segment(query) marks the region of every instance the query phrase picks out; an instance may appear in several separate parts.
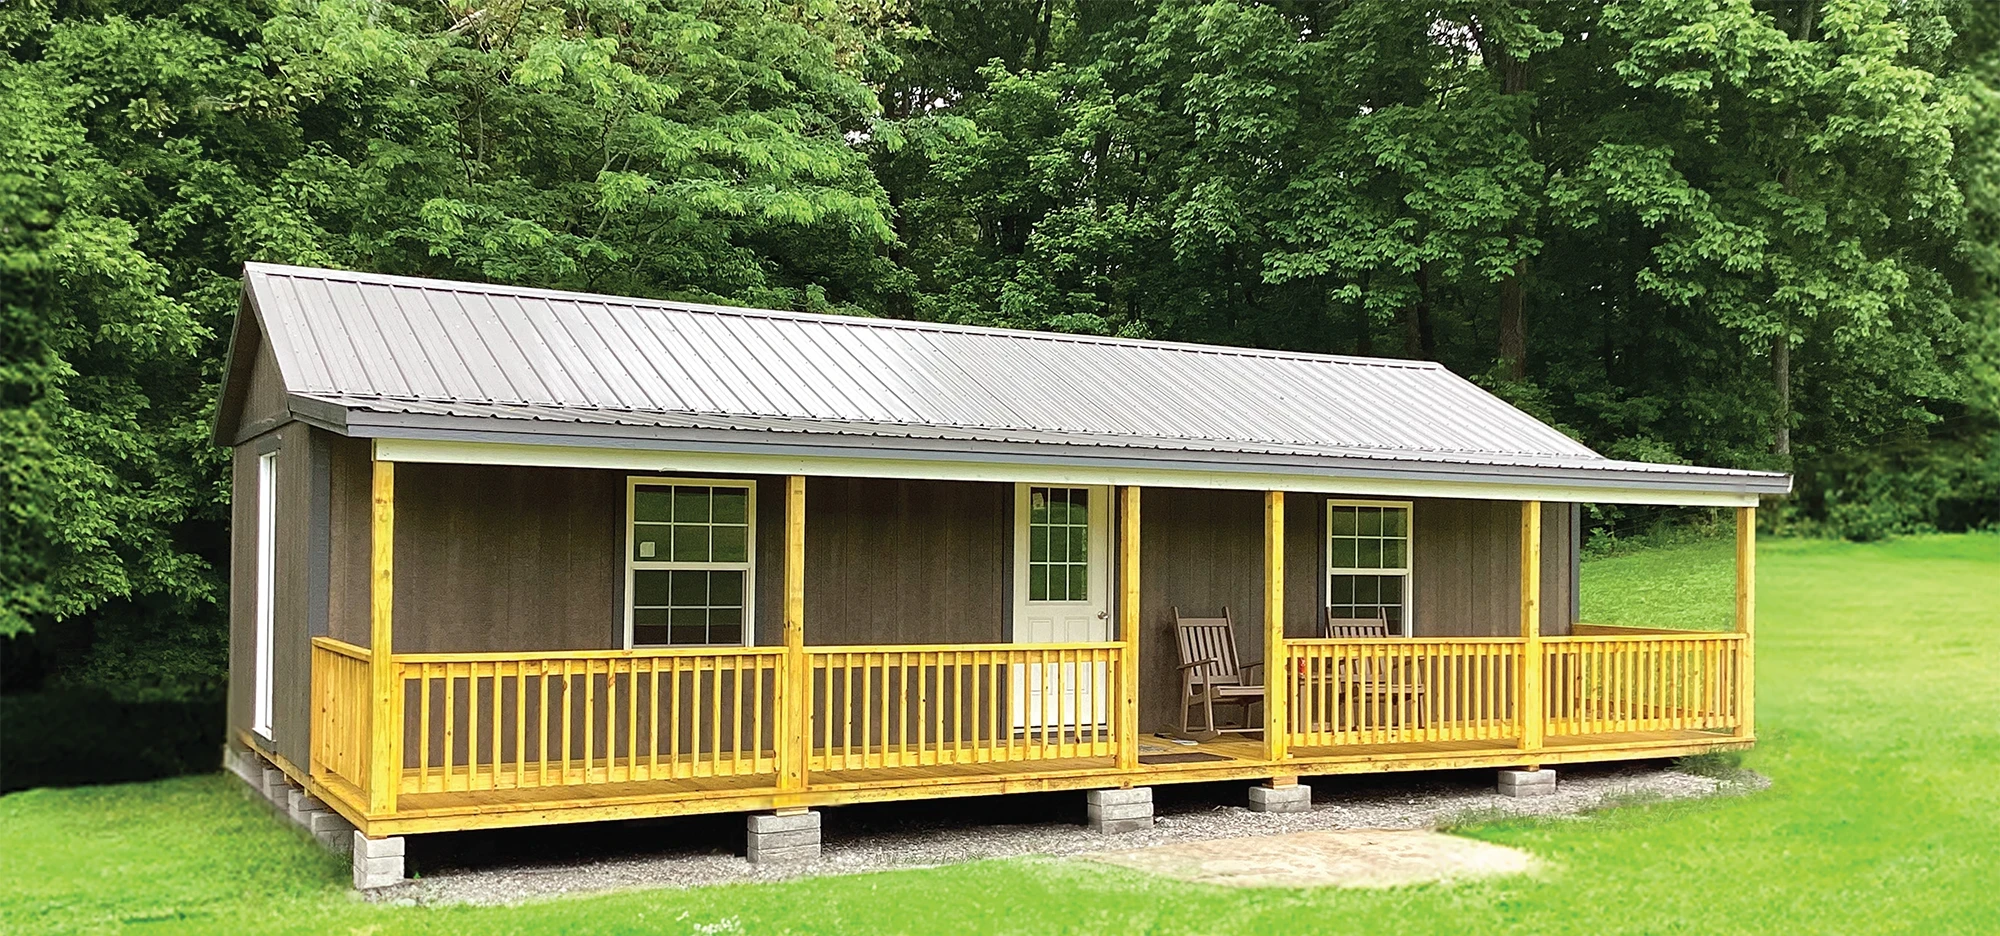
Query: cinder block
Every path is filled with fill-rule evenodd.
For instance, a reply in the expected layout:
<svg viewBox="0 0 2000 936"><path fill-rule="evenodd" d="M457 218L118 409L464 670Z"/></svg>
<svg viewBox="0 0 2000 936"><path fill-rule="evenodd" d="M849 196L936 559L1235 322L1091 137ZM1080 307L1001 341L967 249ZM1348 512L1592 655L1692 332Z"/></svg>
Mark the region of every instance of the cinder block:
<svg viewBox="0 0 2000 936"><path fill-rule="evenodd" d="M343 829L336 829L315 833L315 837L320 843L324 847L334 854L344 857L352 857L352 836L355 830L350 825Z"/></svg>
<svg viewBox="0 0 2000 936"><path fill-rule="evenodd" d="M1311 811L1311 787L1296 783L1284 786L1255 785L1249 788L1248 807L1252 812L1273 813L1298 813Z"/></svg>
<svg viewBox="0 0 2000 936"><path fill-rule="evenodd" d="M1086 791L1086 803L1090 805L1104 806L1142 803L1150 805L1153 801L1152 787L1134 787L1126 789L1099 789Z"/></svg>
<svg viewBox="0 0 2000 936"><path fill-rule="evenodd" d="M809 810L790 814L751 814L746 819L746 856L750 862L758 864L788 863L814 860L819 856L821 848L821 813Z"/></svg>
<svg viewBox="0 0 2000 936"><path fill-rule="evenodd" d="M808 829L816 831L821 828L821 814L813 809L802 812L784 815L767 813L763 814L752 814L747 817L747 830L755 834L764 834L795 831Z"/></svg>
<svg viewBox="0 0 2000 936"><path fill-rule="evenodd" d="M1537 770L1502 769L1498 772L1497 791L1503 795L1515 797L1530 797L1552 795L1557 791L1557 774L1553 769L1544 768Z"/></svg>
<svg viewBox="0 0 2000 936"><path fill-rule="evenodd" d="M1126 789L1086 790L1086 810L1091 830L1106 834L1113 834L1150 829L1154 822L1152 792L1151 787L1137 787Z"/></svg>
<svg viewBox="0 0 2000 936"><path fill-rule="evenodd" d="M354 831L354 826L338 813L330 811L317 811L310 816L306 824L308 831L315 835L332 832L350 833Z"/></svg>
<svg viewBox="0 0 2000 936"><path fill-rule="evenodd" d="M766 848L753 843L747 850L747 860L753 864L768 865L811 862L818 859L822 853L819 843L777 848Z"/></svg>
<svg viewBox="0 0 2000 936"><path fill-rule="evenodd" d="M353 885L356 889L373 889L391 886L402 882L405 874L405 839L400 836L372 839L357 831L351 834Z"/></svg>
<svg viewBox="0 0 2000 936"><path fill-rule="evenodd" d="M1094 823L1129 819L1148 818L1153 815L1152 803L1134 803L1121 805L1101 806L1087 803L1087 816Z"/></svg>
<svg viewBox="0 0 2000 936"><path fill-rule="evenodd" d="M293 788L288 791L288 813L294 822L310 828L311 816L327 811L327 804L301 789Z"/></svg>
<svg viewBox="0 0 2000 936"><path fill-rule="evenodd" d="M288 809L289 781L283 771L275 767L267 766L262 769L263 782L261 788L266 798L281 809Z"/></svg>

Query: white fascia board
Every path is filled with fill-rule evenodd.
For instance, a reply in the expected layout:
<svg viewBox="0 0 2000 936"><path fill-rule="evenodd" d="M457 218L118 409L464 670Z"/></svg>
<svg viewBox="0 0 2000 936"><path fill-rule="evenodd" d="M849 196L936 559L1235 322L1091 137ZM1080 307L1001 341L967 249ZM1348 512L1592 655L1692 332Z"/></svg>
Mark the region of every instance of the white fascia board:
<svg viewBox="0 0 2000 936"><path fill-rule="evenodd" d="M375 457L382 461L607 469L651 473L793 475L1003 482L1063 485L1102 485L1327 493L1371 497L1417 497L1722 507L1757 506L1757 494L1727 491L1693 491L1621 486L1541 484L1381 478L1260 471L1176 470L1155 468L937 459L879 458L620 448L412 439L379 437L374 440Z"/></svg>

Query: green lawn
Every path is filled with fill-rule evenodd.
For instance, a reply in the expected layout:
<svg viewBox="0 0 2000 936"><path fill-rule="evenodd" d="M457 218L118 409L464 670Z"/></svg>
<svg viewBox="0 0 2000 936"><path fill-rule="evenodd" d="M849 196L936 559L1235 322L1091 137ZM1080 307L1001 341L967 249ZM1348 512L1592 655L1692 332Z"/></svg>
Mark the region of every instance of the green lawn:
<svg viewBox="0 0 2000 936"><path fill-rule="evenodd" d="M1535 851L1550 869L1534 878L1377 892L1209 890L1076 863L1020 860L769 885L621 894L502 908L374 907L346 892L346 869L256 808L220 776L94 789L25 792L0 799L0 925L5 931L464 932L1273 932L1777 933L2000 932L2000 536L1939 536L1878 544L1766 541L1760 569L1759 702L1762 743L1746 762L1775 780L1772 790L1734 800L1622 807L1585 821L1493 824L1467 833ZM1729 613L1729 545L1702 543L1586 563L1586 617L1602 622L1725 626Z"/></svg>

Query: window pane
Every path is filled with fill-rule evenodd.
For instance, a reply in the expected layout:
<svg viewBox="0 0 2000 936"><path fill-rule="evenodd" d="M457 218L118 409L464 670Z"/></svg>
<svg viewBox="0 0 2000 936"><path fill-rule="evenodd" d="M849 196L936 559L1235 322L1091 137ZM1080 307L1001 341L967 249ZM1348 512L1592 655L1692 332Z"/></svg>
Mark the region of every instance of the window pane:
<svg viewBox="0 0 2000 936"><path fill-rule="evenodd" d="M1354 600L1354 577L1346 575L1337 575L1332 577L1329 598L1331 604L1341 605L1352 604Z"/></svg>
<svg viewBox="0 0 2000 936"><path fill-rule="evenodd" d="M1406 532L1408 511L1406 508L1390 508L1385 510L1382 519L1382 525L1383 534L1387 536L1404 536Z"/></svg>
<svg viewBox="0 0 2000 936"><path fill-rule="evenodd" d="M715 607L741 608L744 604L744 593L745 577L742 571L721 570L709 573L708 604Z"/></svg>
<svg viewBox="0 0 2000 936"><path fill-rule="evenodd" d="M709 572L692 570L676 570L669 573L672 577L671 598L670 604L678 608L693 606L698 607L707 605Z"/></svg>
<svg viewBox="0 0 2000 936"><path fill-rule="evenodd" d="M710 490L704 487L678 487L674 487L674 519L678 522L689 522L706 523L710 521Z"/></svg>
<svg viewBox="0 0 2000 936"><path fill-rule="evenodd" d="M1045 527L1031 526L1029 534L1030 540L1030 562L1047 562L1049 558L1049 545L1050 531Z"/></svg>
<svg viewBox="0 0 2000 936"><path fill-rule="evenodd" d="M709 537L710 527L703 525L675 524L674 529L674 539L673 560L679 562L705 562L711 559Z"/></svg>
<svg viewBox="0 0 2000 936"><path fill-rule="evenodd" d="M1029 571L1029 580L1030 600L1048 600L1048 566L1044 564L1031 564Z"/></svg>
<svg viewBox="0 0 2000 936"><path fill-rule="evenodd" d="M1330 545L1330 560L1333 567L1339 569L1349 569L1356 568L1356 541L1352 539L1336 539Z"/></svg>
<svg viewBox="0 0 2000 936"><path fill-rule="evenodd" d="M635 489L634 498L634 519L638 521L663 522L671 520L671 498L670 489L657 487L640 487Z"/></svg>
<svg viewBox="0 0 2000 936"><path fill-rule="evenodd" d="M1049 522L1049 491L1045 488L1030 488L1030 516L1029 521L1031 525L1043 525Z"/></svg>
<svg viewBox="0 0 2000 936"><path fill-rule="evenodd" d="M1086 526L1069 527L1067 560L1073 562L1086 562L1089 532Z"/></svg>
<svg viewBox="0 0 2000 936"><path fill-rule="evenodd" d="M1049 547L1049 557L1051 561L1061 562L1066 560L1069 554L1069 540L1072 532L1065 526L1055 526L1048 529Z"/></svg>
<svg viewBox="0 0 2000 936"><path fill-rule="evenodd" d="M642 627L662 627L668 623L668 610L662 607L653 607L651 608L635 608L633 618L635 628Z"/></svg>
<svg viewBox="0 0 2000 936"><path fill-rule="evenodd" d="M1074 525L1085 525L1088 521L1088 509L1089 489L1069 489L1067 499L1069 507L1068 516L1068 522Z"/></svg>
<svg viewBox="0 0 2000 936"><path fill-rule="evenodd" d="M712 622L708 631L708 643L712 645L734 645L743 643L741 626L737 624L717 624Z"/></svg>
<svg viewBox="0 0 2000 936"><path fill-rule="evenodd" d="M715 488L713 495L713 521L717 523L727 523L742 524L747 523L748 490L739 488Z"/></svg>
<svg viewBox="0 0 2000 936"><path fill-rule="evenodd" d="M675 645L694 646L707 644L707 634L705 626L690 626L675 626L670 629L670 643Z"/></svg>
<svg viewBox="0 0 2000 936"><path fill-rule="evenodd" d="M633 530L633 558L642 561L656 561L665 560L669 554L669 541L671 528L665 525L649 524L635 524Z"/></svg>
<svg viewBox="0 0 2000 936"><path fill-rule="evenodd" d="M673 573L657 570L635 570L633 574L633 602L635 606L664 606L669 604L669 578Z"/></svg>
<svg viewBox="0 0 2000 936"><path fill-rule="evenodd" d="M1350 536L1356 533L1356 523L1355 508L1349 507L1336 506L1331 508L1330 527L1332 536Z"/></svg>
<svg viewBox="0 0 2000 936"><path fill-rule="evenodd" d="M1383 555L1382 542L1378 539L1361 539L1356 542L1357 549L1356 568L1381 568Z"/></svg>
<svg viewBox="0 0 2000 936"><path fill-rule="evenodd" d="M1068 585L1068 600L1075 601L1083 601L1088 599L1088 566L1079 564L1069 566Z"/></svg>
<svg viewBox="0 0 2000 936"><path fill-rule="evenodd" d="M718 526L713 528L713 560L720 562L748 562L747 527L733 526Z"/></svg>
<svg viewBox="0 0 2000 936"><path fill-rule="evenodd" d="M1383 568L1402 568L1406 566L1405 549L1405 543L1400 540L1385 540L1382 545L1383 552L1382 563Z"/></svg>
<svg viewBox="0 0 2000 936"><path fill-rule="evenodd" d="M1362 536L1380 536L1382 529L1382 508L1365 507L1358 509L1358 526L1357 533Z"/></svg>
<svg viewBox="0 0 2000 936"><path fill-rule="evenodd" d="M633 631L633 642L635 646L658 645L663 645L669 642L669 629L664 626L640 626L635 623Z"/></svg>

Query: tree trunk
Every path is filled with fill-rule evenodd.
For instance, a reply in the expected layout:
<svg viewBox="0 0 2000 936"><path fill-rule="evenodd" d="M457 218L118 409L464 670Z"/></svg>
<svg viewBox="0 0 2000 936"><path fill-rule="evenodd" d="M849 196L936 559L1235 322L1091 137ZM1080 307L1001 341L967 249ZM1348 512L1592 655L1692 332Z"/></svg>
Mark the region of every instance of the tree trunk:
<svg viewBox="0 0 2000 936"><path fill-rule="evenodd" d="M1505 372L1509 379L1520 380L1525 379L1526 353L1526 337L1524 280L1527 266L1526 260L1518 262L1500 283L1499 356L1505 363Z"/></svg>
<svg viewBox="0 0 2000 936"><path fill-rule="evenodd" d="M1430 307L1428 265L1418 267L1413 276L1417 291L1417 299L1406 311L1404 321L1404 350L1406 358L1435 360L1437 352Z"/></svg>
<svg viewBox="0 0 2000 936"><path fill-rule="evenodd" d="M1780 334L1773 339L1771 350L1774 383L1777 396L1777 401L1774 416L1774 436L1773 449L1776 454L1787 457L1791 454L1790 423L1790 352L1788 335Z"/></svg>

